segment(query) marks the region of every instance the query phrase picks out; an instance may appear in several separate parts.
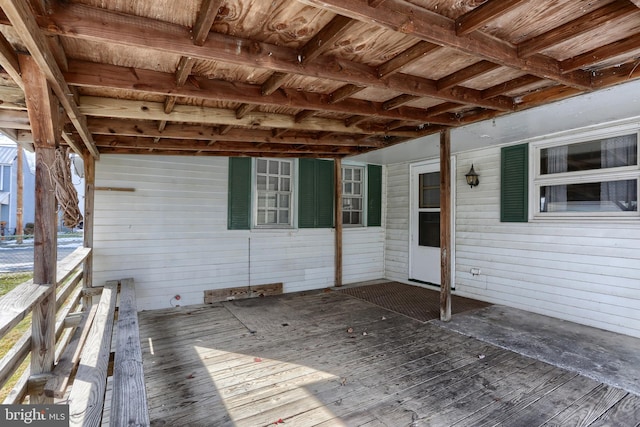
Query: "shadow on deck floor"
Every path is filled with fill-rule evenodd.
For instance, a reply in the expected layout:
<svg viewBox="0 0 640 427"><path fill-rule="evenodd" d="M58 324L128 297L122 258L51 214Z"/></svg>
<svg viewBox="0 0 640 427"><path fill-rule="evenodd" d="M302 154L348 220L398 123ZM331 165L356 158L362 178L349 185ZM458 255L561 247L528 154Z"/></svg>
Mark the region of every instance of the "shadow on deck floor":
<svg viewBox="0 0 640 427"><path fill-rule="evenodd" d="M567 426L637 426L640 422L640 397L614 386L524 355L523 351L505 349L508 342L540 342L539 335L551 344L563 338L577 347L576 341L595 344L589 335L575 335L571 327L564 335L553 335L562 329L551 323L546 330L530 330L532 314L495 306L455 315L451 323L444 325L438 321L423 323L340 292L325 291L140 312L140 331L150 415L154 426L321 426L397 427L408 426ZM614 367L620 372L637 367L619 364ZM492 334L502 340L494 344L489 341ZM608 350L612 359L617 347Z"/></svg>

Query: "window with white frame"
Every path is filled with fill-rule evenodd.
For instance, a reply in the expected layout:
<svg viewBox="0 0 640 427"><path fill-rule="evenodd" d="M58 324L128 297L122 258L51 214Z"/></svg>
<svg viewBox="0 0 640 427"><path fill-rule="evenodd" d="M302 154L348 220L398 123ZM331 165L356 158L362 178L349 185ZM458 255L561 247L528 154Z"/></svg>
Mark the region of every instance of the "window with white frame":
<svg viewBox="0 0 640 427"><path fill-rule="evenodd" d="M343 225L364 225L364 168L357 166L342 166L342 207Z"/></svg>
<svg viewBox="0 0 640 427"><path fill-rule="evenodd" d="M602 137L579 141L548 143L534 145L534 215L541 217L613 217L638 216L638 193L640 177L640 169L638 159L638 132L618 135L607 135Z"/></svg>
<svg viewBox="0 0 640 427"><path fill-rule="evenodd" d="M255 216L256 226L292 226L292 188L293 160L271 159L256 159L255 171L256 199L256 214Z"/></svg>

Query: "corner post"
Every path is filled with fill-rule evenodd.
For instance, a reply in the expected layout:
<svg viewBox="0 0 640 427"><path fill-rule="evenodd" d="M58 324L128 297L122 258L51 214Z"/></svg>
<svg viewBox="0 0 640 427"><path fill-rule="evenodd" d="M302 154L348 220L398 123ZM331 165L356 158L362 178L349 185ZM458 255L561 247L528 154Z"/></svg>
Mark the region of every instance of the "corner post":
<svg viewBox="0 0 640 427"><path fill-rule="evenodd" d="M451 232L451 183L450 140L450 129L440 132L440 237L441 259L441 276L440 299L440 319L448 322L451 318L451 244L450 240Z"/></svg>
<svg viewBox="0 0 640 427"><path fill-rule="evenodd" d="M20 54L19 61L25 88L25 96L30 124L32 129L36 157L34 243L34 270L33 283L51 286L52 290L44 300L33 308L31 358L30 377L51 372L54 364L55 350L55 329L57 266L57 206L54 181L52 177L60 134L60 113L59 102L52 92L44 75L32 57ZM30 404L46 404L53 403L53 399L45 396L43 390L30 391Z"/></svg>
<svg viewBox="0 0 640 427"><path fill-rule="evenodd" d="M84 231L84 247L88 248L92 248L91 252L85 260L83 268L83 288L89 288L93 287L93 241L94 217L95 187L95 158L88 151L83 154L85 185L85 194L84 217L83 229ZM85 307L90 306L91 297L85 297L83 303Z"/></svg>

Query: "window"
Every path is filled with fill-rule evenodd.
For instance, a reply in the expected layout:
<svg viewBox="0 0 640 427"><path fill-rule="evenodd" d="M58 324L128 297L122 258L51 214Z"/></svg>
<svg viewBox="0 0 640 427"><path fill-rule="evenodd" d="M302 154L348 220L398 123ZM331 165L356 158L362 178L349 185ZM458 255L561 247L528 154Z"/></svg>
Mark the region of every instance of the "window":
<svg viewBox="0 0 640 427"><path fill-rule="evenodd" d="M363 225L364 209L363 210L364 190L364 168L352 166L342 166L342 216L344 225Z"/></svg>
<svg viewBox="0 0 640 427"><path fill-rule="evenodd" d="M541 144L534 147L534 159L535 177L534 182L535 214L539 217L603 217L638 216L638 184L640 177L640 169L638 161L638 133L622 135L608 136L597 139L564 143Z"/></svg>
<svg viewBox="0 0 640 427"><path fill-rule="evenodd" d="M330 228L334 226L334 161L321 159L253 159L246 157L230 157L228 172L228 206L227 229L232 230L249 230L253 228ZM382 167L377 165L345 166L351 171L343 174L349 176L348 183L349 224L381 226L382 176Z"/></svg>
<svg viewBox="0 0 640 427"><path fill-rule="evenodd" d="M291 226L292 186L292 181L293 161L289 160L269 159L256 159L255 174L257 207L255 220L256 226Z"/></svg>

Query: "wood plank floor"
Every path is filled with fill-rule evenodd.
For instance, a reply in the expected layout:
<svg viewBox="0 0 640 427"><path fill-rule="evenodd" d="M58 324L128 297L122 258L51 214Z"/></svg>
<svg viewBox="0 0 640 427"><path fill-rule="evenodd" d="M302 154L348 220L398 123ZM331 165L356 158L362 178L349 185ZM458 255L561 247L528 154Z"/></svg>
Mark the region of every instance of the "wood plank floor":
<svg viewBox="0 0 640 427"><path fill-rule="evenodd" d="M338 292L291 295L144 312L140 313L140 330L151 421L156 426L420 426L640 426L640 400L638 396L443 328L433 323L423 323Z"/></svg>

